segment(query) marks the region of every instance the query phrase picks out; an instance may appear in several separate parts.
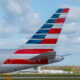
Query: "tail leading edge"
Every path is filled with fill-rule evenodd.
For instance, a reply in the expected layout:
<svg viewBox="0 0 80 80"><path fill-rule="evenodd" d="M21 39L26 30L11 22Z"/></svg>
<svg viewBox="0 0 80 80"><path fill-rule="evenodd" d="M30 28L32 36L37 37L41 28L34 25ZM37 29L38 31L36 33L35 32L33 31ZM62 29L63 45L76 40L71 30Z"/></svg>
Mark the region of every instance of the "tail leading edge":
<svg viewBox="0 0 80 80"><path fill-rule="evenodd" d="M61 8L59 9L58 9L54 15L53 14L51 18L50 16L50 19L36 32L35 35L32 36L30 40L28 40L28 42L25 42L27 43L20 48L22 49L18 49L15 53L16 54L41 54L45 53L49 51L54 51L54 48L58 40L59 34L61 33L62 27L66 19L66 17L69 11L69 8Z"/></svg>

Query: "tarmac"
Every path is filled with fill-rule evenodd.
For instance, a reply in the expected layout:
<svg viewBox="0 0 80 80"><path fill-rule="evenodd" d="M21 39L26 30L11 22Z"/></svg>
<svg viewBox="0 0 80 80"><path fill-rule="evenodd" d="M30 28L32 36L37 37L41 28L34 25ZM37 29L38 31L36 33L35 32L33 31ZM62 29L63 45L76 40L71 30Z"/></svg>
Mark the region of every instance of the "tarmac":
<svg viewBox="0 0 80 80"><path fill-rule="evenodd" d="M80 77L0 77L0 79L12 78L13 79L27 79L30 78L28 79L33 78L80 78Z"/></svg>

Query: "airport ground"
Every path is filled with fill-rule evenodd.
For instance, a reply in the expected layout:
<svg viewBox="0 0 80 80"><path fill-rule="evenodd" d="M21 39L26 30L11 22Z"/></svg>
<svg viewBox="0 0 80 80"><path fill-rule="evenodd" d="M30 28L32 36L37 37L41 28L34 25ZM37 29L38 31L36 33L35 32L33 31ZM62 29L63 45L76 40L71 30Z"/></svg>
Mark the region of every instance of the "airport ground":
<svg viewBox="0 0 80 80"><path fill-rule="evenodd" d="M32 73L34 74L13 74L15 75L9 74L5 74L0 76L0 80L80 80L80 74L36 74Z"/></svg>
<svg viewBox="0 0 80 80"><path fill-rule="evenodd" d="M44 67L41 67L41 70L62 70L70 72L71 71L74 73L70 74L71 73L63 74L54 74L46 73L48 74L44 73L40 73L42 74L38 73L19 73L15 74L17 73L11 74L6 74L0 75L0 80L80 80L80 66L48 66Z"/></svg>
<svg viewBox="0 0 80 80"><path fill-rule="evenodd" d="M43 78L39 79L36 78L32 79L6 79L9 80L80 80L80 78L75 78L77 79L73 78L67 78L69 79L61 78L53 78L49 79L51 78L47 78L43 79L45 78L41 79ZM3 80L7 80L5 79L0 79Z"/></svg>

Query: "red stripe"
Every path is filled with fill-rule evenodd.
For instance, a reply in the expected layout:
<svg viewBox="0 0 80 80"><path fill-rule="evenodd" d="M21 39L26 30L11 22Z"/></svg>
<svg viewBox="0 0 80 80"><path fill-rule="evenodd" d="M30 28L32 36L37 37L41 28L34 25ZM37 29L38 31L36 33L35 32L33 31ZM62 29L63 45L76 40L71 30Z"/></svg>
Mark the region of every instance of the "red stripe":
<svg viewBox="0 0 80 80"><path fill-rule="evenodd" d="M68 13L69 12L69 8L65 8L67 9L64 9L62 13Z"/></svg>
<svg viewBox="0 0 80 80"><path fill-rule="evenodd" d="M21 49L17 51L13 54L42 54L49 51L53 51L53 49Z"/></svg>
<svg viewBox="0 0 80 80"><path fill-rule="evenodd" d="M41 44L56 44L57 43L57 39L44 39Z"/></svg>
<svg viewBox="0 0 80 80"><path fill-rule="evenodd" d="M65 18L58 18L55 23L64 23L65 22Z"/></svg>
<svg viewBox="0 0 80 80"><path fill-rule="evenodd" d="M46 58L42 58L44 59L33 61L25 59L8 59L2 64L48 64L48 59Z"/></svg>
<svg viewBox="0 0 80 80"><path fill-rule="evenodd" d="M57 34L60 34L61 30L61 28L54 28L56 29L52 29L47 33L52 34L50 33L55 34L53 33Z"/></svg>

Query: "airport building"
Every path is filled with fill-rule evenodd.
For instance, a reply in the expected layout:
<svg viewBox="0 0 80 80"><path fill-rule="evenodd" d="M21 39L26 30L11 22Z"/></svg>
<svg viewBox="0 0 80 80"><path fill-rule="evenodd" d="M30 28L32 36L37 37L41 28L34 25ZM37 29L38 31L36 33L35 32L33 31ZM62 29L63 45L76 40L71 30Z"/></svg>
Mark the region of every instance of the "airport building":
<svg viewBox="0 0 80 80"><path fill-rule="evenodd" d="M41 67L40 66L36 68L32 68L24 70L13 72L14 73L46 73L59 74L64 74L62 73L67 74L69 74L67 73L72 74L74 73L72 71L68 71L58 70L41 70Z"/></svg>

